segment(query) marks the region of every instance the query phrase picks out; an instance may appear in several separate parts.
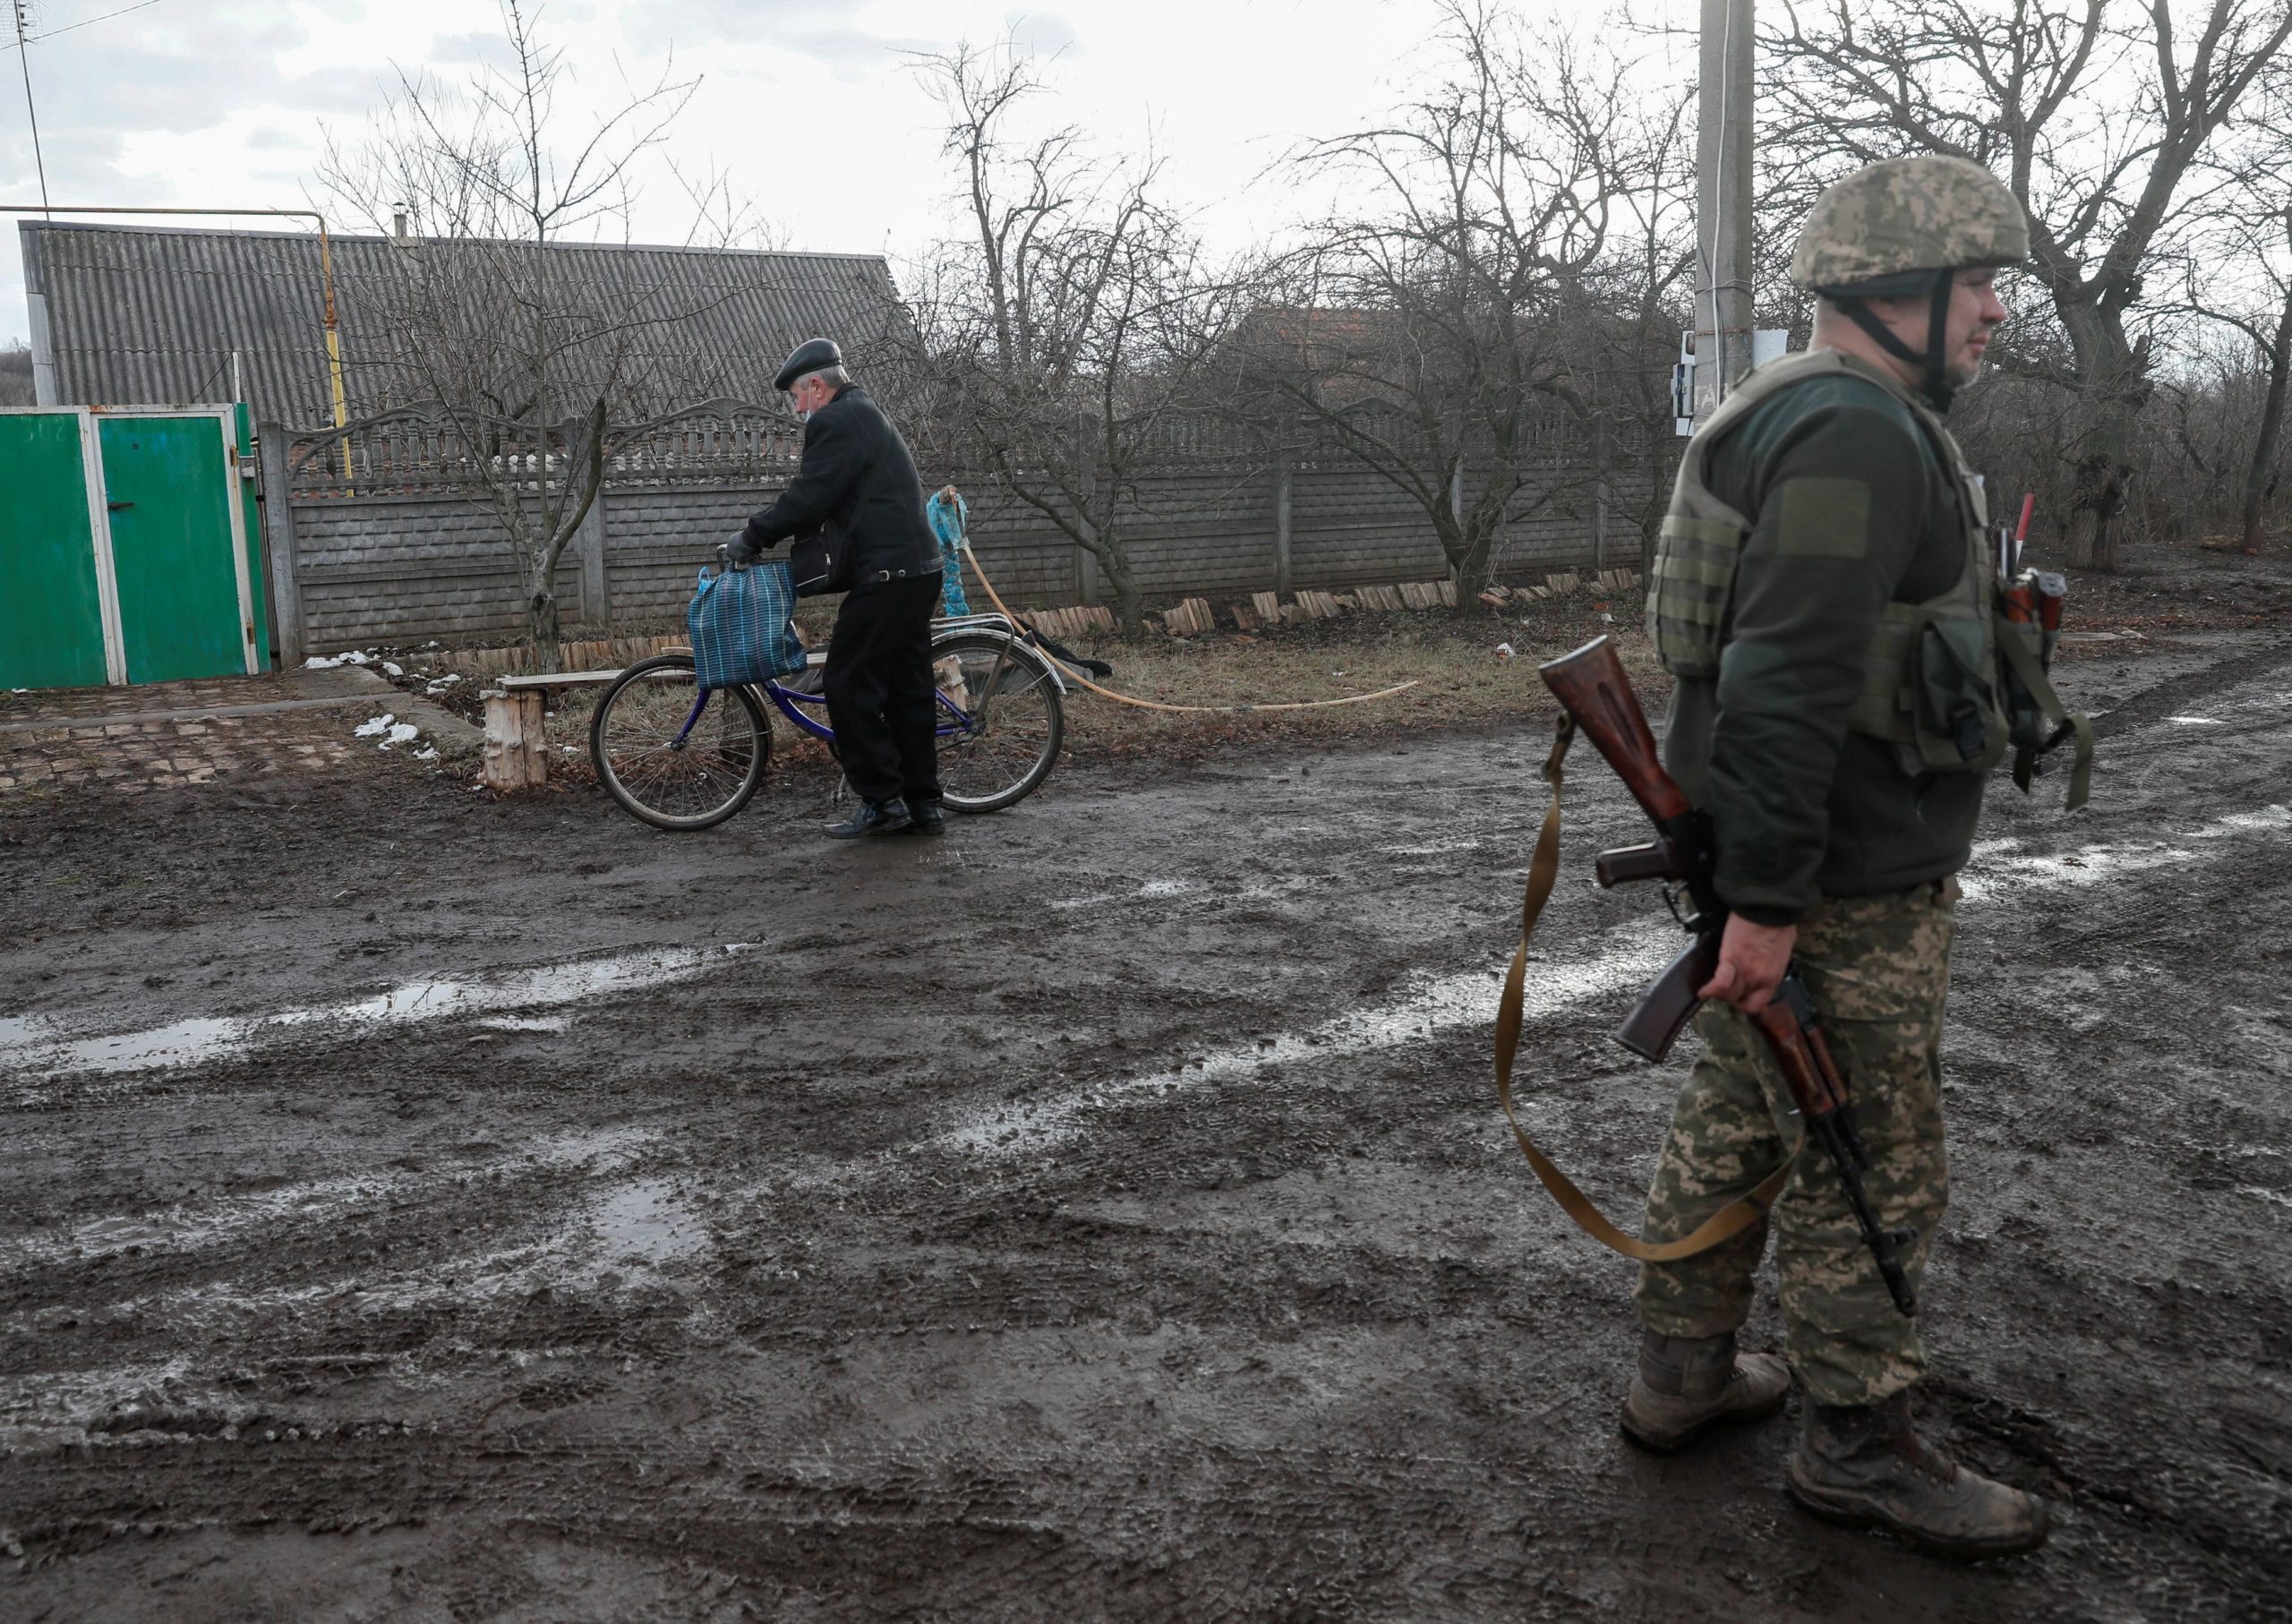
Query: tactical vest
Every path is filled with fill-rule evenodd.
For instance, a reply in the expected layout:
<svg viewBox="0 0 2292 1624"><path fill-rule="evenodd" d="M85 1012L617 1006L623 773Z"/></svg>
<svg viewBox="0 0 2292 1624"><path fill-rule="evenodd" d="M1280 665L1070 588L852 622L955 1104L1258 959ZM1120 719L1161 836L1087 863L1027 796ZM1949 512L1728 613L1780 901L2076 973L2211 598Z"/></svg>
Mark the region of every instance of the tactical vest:
<svg viewBox="0 0 2292 1624"><path fill-rule="evenodd" d="M1662 663L1676 677L1715 678L1729 627L1737 567L1754 520L1716 498L1706 484L1709 448L1763 402L1783 390L1817 378L1850 375L1878 385L1908 407L1956 492L1964 543L1964 564L1953 585L1931 599L1887 604L1864 659L1861 688L1848 717L1851 730L1891 745L1905 774L1988 771L2015 748L2015 779L2025 789L2034 756L2071 731L2081 745L2071 803L2082 804L2090 754L2090 730L2063 709L2044 674L2030 629L2011 625L1999 616L1984 491L1939 417L1893 376L1833 348L1786 355L1746 375L1689 443L1660 533L1646 607L1647 630Z"/></svg>

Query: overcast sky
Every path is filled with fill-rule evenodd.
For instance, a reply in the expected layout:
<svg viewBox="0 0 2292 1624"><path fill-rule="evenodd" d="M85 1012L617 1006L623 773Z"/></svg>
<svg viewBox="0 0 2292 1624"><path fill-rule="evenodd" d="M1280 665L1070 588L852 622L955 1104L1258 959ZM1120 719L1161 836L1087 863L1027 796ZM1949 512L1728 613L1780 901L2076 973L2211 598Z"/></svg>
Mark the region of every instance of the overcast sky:
<svg viewBox="0 0 2292 1624"><path fill-rule="evenodd" d="M996 40L1008 32L1048 57L1060 111L1117 150L1152 141L1168 158L1169 198L1194 209L1210 239L1234 247L1289 209L1286 189L1258 178L1269 164L1304 138L1343 130L1390 106L1433 58L1425 45L1432 10L1424 0L1065 0L1039 11L968 0L547 0L540 31L566 47L578 85L562 116L569 137L585 128L582 103L617 104L627 79L652 83L669 64L704 81L677 129L676 151L688 169L723 168L793 249L910 252L946 228L950 175L938 154L938 116L902 54ZM492 0L156 0L114 16L130 0L33 0L30 63L50 198L61 202L236 207L307 207L326 133L352 147L401 68L462 81L499 48L500 30ZM0 94L0 202L39 201L23 92L11 37ZM655 175L634 220L637 241L684 241L691 213L672 180ZM0 231L0 342L28 334L15 231Z"/></svg>

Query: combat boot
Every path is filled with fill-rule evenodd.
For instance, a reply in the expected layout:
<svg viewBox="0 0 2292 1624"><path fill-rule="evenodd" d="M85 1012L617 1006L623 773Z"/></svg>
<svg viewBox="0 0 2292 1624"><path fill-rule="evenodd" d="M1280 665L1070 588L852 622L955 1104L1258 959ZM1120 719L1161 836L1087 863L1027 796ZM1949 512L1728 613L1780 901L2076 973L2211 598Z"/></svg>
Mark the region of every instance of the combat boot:
<svg viewBox="0 0 2292 1624"><path fill-rule="evenodd" d="M1737 1354L1733 1333L1690 1339L1644 1329L1638 1372L1621 1415L1621 1429L1627 1440L1652 1451L1667 1452L1680 1449L1712 1423L1751 1421L1772 1415L1783 1406L1792 1381L1783 1360L1771 1354Z"/></svg>
<svg viewBox="0 0 2292 1624"><path fill-rule="evenodd" d="M2042 1545L2049 1532L2049 1512L2043 1500L1967 1470L1926 1442L1911 1426L1909 1394L1905 1391L1873 1406L1834 1406L1806 1403L1801 1443L1788 1469L1787 1490L1799 1504L1817 1517L1843 1526L1885 1529L1913 1545L1939 1555L1971 1560L2023 1553Z"/></svg>

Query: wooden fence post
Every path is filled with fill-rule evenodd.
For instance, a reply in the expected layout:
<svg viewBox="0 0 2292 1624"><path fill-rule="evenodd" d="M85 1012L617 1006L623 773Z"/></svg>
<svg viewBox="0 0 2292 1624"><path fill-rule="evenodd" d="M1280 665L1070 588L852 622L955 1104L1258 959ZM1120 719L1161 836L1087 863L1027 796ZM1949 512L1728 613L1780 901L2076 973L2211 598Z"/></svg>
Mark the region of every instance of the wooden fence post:
<svg viewBox="0 0 2292 1624"><path fill-rule="evenodd" d="M483 750L483 781L489 788L505 791L541 786L546 782L547 760L543 694L536 688L508 691L495 690L485 694L485 723Z"/></svg>
<svg viewBox="0 0 2292 1624"><path fill-rule="evenodd" d="M1290 455L1286 440L1277 448L1274 467L1274 572L1276 594L1289 594L1292 591L1292 543L1293 473Z"/></svg>
<svg viewBox="0 0 2292 1624"><path fill-rule="evenodd" d="M573 546L579 562L581 619L584 626L596 630L610 628L611 615L605 557L607 491L599 489L577 531Z"/></svg>

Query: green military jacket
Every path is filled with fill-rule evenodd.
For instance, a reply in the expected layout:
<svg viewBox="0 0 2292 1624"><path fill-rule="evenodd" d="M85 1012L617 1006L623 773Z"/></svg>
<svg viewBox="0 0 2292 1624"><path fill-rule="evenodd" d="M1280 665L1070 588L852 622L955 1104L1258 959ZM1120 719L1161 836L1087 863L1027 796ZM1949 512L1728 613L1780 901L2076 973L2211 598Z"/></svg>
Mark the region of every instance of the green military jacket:
<svg viewBox="0 0 2292 1624"><path fill-rule="evenodd" d="M1729 907L1762 924L1792 923L1821 898L1898 890L1952 874L1967 861L1983 792L1982 771L1912 771L1917 754L1870 727L1873 651L1902 639L1904 606L1960 600L1987 625L1988 589L1969 545L1983 517L1947 436L1897 380L1866 363L1832 352L1774 363L1792 374L1788 384L1715 418L1690 443L1658 560L1658 586L1695 568L1686 488L1706 512L1731 509L1750 523L1747 534L1728 526L1732 578L1709 588L1704 660L1678 658L1679 637L1657 640L1678 680L1663 739L1666 766L1715 827L1718 892Z"/></svg>

